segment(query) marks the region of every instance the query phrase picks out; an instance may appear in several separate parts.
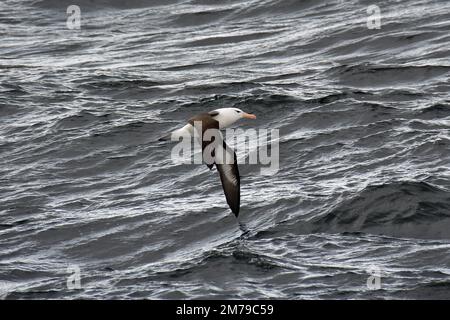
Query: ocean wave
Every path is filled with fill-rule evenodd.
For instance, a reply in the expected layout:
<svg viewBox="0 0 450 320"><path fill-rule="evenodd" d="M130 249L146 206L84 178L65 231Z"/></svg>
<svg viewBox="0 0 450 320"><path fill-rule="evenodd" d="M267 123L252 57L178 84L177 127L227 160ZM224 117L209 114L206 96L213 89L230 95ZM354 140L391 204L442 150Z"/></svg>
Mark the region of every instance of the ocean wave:
<svg viewBox="0 0 450 320"><path fill-rule="evenodd" d="M312 223L313 232L361 232L385 235L394 237L440 239L450 239L450 192L424 182L397 182L374 186L369 186L350 199L343 201L322 217L315 219Z"/></svg>
<svg viewBox="0 0 450 320"><path fill-rule="evenodd" d="M350 85L356 87L400 87L412 83L419 83L423 85L431 81L438 81L450 72L450 66L436 66L432 65L424 66L384 66L365 64L359 64L361 65L347 66L341 66L334 69L337 74L340 82L346 85Z"/></svg>

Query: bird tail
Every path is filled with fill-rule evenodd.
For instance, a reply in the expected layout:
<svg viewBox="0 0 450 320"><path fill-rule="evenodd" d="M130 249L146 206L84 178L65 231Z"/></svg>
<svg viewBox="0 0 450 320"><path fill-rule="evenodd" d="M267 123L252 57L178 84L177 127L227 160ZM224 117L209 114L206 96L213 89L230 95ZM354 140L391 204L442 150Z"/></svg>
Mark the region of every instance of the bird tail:
<svg viewBox="0 0 450 320"><path fill-rule="evenodd" d="M172 133L169 133L159 138L158 141L170 141L171 139L171 137Z"/></svg>

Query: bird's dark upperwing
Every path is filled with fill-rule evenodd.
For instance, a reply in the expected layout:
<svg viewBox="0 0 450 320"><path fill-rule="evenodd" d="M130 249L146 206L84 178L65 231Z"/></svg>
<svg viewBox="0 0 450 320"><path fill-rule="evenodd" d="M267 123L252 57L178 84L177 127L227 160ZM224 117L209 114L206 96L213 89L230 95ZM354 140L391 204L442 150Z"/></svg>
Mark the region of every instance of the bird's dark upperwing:
<svg viewBox="0 0 450 320"><path fill-rule="evenodd" d="M223 188L227 202L235 216L238 217L239 213L240 205L240 177L237 162L237 158L235 152L230 148L226 144L223 140L223 147L229 155L231 159L235 159L232 162L228 161L221 164L216 162L216 166L219 172Z"/></svg>
<svg viewBox="0 0 450 320"><path fill-rule="evenodd" d="M189 123L197 130L199 125L201 125L202 133L201 131L202 143L202 149L203 155L204 157L205 149L210 143L214 142L214 139L213 141L209 141L205 139L203 139L204 135L207 130L219 130L219 122L213 118L212 117L212 116L207 113L202 113L188 120L188 124ZM206 166L207 165L209 169L212 169L214 163L208 162L206 162ZM200 132L197 131L197 132L200 136Z"/></svg>
<svg viewBox="0 0 450 320"><path fill-rule="evenodd" d="M227 145L223 139L219 129L219 122L212 117L212 115L205 113L192 118L188 122L195 127L201 123L202 127L202 138L208 129L215 130L214 138L210 141L207 139L202 139L202 149L204 160L206 155L212 148L207 148L212 142L215 146L212 150L211 154L214 160L214 163L205 163L211 169L214 164L215 164L219 173L222 185L227 202L235 216L237 217L239 213L240 203L240 179L236 155L234 151ZM214 139L220 139L217 141Z"/></svg>

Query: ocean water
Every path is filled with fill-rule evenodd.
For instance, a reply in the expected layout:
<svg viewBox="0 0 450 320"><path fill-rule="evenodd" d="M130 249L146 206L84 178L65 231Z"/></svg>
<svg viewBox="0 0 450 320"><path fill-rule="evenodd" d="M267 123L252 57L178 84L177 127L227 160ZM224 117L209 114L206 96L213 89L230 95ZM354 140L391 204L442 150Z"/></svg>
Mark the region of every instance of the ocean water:
<svg viewBox="0 0 450 320"><path fill-rule="evenodd" d="M450 2L442 0L395 1L339 0L224 0L121 1L117 0L5 0L0 5L0 297L6 299L384 299L450 299ZM184 124L191 115L223 107L236 107L258 115L255 121L239 121L237 128L278 129L280 166L276 175L260 175L260 165L241 165L241 213L237 220L227 206L217 173L201 165L174 164L170 159L172 143L157 141L160 136ZM81 9L81 29L68 29L66 9L73 3ZM374 3L380 8L380 29L368 27Z"/></svg>

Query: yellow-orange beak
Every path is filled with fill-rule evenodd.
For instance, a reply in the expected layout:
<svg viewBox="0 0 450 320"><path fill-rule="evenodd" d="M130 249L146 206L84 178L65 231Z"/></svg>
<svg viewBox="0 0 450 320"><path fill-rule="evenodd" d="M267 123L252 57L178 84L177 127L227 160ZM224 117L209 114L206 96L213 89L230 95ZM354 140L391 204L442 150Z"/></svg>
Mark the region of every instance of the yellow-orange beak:
<svg viewBox="0 0 450 320"><path fill-rule="evenodd" d="M256 115L253 114L243 113L242 117L244 118L251 119L256 119Z"/></svg>

